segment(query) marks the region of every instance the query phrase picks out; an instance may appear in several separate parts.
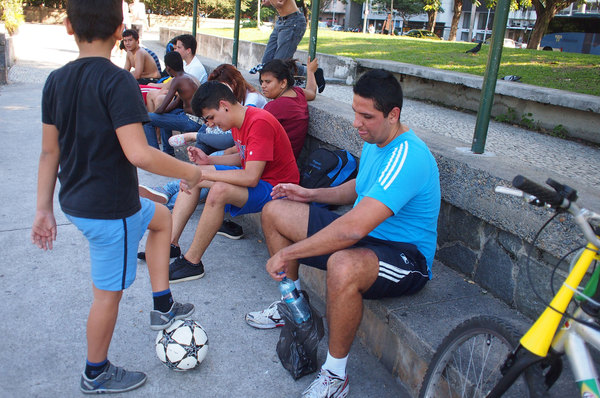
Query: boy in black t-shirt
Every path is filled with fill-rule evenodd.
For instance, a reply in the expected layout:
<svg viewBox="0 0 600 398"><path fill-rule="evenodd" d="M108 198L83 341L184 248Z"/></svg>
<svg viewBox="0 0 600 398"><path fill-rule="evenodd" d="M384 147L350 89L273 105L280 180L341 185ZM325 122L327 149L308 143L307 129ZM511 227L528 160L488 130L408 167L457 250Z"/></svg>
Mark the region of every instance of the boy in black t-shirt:
<svg viewBox="0 0 600 398"><path fill-rule="evenodd" d="M139 198L136 166L157 174L181 178L194 185L201 179L201 171L192 164L181 162L147 145L141 124L149 120L137 83L131 74L110 62L111 49L121 37L123 16L121 0L69 0L67 7L66 29L69 34L74 34L79 50L79 58L51 73L44 88L42 104L42 150L39 163L37 208L32 230L32 242L42 249L51 249L57 230L53 209L53 194L57 177L61 182L59 202L68 219L81 230L89 242L93 288L93 301L87 323L87 363L79 386L84 393L124 392L141 386L147 380L144 373L127 371L110 363L106 357L116 322L122 291L135 280L137 247L147 227L150 231L147 240L147 261L153 293L154 307L150 314L152 330L166 329L176 319L182 319L194 313L194 305L174 302L169 288L168 269L171 220L169 210L146 199Z"/></svg>

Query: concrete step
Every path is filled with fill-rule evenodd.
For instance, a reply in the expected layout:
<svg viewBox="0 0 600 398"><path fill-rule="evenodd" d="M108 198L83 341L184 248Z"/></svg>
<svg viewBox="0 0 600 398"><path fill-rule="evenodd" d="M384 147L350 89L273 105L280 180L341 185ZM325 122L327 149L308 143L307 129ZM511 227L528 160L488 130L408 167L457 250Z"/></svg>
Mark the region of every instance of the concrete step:
<svg viewBox="0 0 600 398"><path fill-rule="evenodd" d="M452 329L469 318L480 315L496 316L509 320L525 333L532 321L467 278L438 261L434 261L433 269L434 277L423 290L412 296L379 300L364 300L363 317L357 335L359 341L416 397L429 363L439 345ZM304 288L308 288L312 302L319 310L324 312L326 296L326 272L306 266L300 266L300 276ZM577 390L567 367L561 377L548 396L555 397L577 396ZM235 221L241 223L245 230L249 230L262 236L260 225L260 214L239 216Z"/></svg>

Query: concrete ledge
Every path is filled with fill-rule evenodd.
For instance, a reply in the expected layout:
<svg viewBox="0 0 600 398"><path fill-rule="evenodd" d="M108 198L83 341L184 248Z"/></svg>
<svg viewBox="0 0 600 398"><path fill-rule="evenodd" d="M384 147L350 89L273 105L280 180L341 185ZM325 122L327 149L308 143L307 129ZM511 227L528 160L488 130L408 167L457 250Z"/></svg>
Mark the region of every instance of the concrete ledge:
<svg viewBox="0 0 600 398"><path fill-rule="evenodd" d="M600 97L534 86L522 83L498 80L491 116L513 117L517 124L524 118L532 120L532 124L550 131L556 130L568 137L580 139L594 143L600 143L600 131L596 128L600 123ZM350 84L366 69L381 68L394 72L402 83L406 97L432 101L451 107L456 107L477 112L479 107L483 77L391 61L347 58L318 53L319 62L328 81ZM198 44L198 55L224 62L232 62L233 39L197 33ZM241 70L248 70L260 62L266 45L251 42L239 41L238 66ZM171 38L187 31L160 27L160 39L164 44ZM295 57L306 63L307 51L296 51Z"/></svg>
<svg viewBox="0 0 600 398"><path fill-rule="evenodd" d="M493 118L502 115L514 117L516 124L524 118L533 120L533 124L550 131L562 125L567 136L600 144L600 133L595 126L600 125L600 97L535 86L523 83L497 80L492 114ZM461 108L477 112L479 107L483 77L402 63L382 60L358 59L358 74L368 69L381 68L394 72L402 83L403 89L407 97L437 102L448 106Z"/></svg>

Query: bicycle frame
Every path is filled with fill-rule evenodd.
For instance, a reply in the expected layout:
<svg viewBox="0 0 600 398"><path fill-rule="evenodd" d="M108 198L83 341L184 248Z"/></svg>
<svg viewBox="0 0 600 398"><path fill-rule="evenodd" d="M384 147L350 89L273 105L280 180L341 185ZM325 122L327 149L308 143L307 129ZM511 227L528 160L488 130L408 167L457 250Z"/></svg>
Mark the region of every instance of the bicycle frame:
<svg viewBox="0 0 600 398"><path fill-rule="evenodd" d="M574 295L575 288L579 286L588 269L594 260L600 261L598 250L592 243L588 244L560 289L544 312L520 340L520 345L508 359L505 365L506 373L487 397L500 397L513 383L520 374L529 366L546 359L550 346L557 355L566 354L570 362L575 380L578 385L582 397L589 398L600 398L600 385L593 361L585 343L589 343L600 351L600 331L575 321L566 321L561 329L557 332L562 316ZM579 308L575 312L575 319L591 322L596 321Z"/></svg>

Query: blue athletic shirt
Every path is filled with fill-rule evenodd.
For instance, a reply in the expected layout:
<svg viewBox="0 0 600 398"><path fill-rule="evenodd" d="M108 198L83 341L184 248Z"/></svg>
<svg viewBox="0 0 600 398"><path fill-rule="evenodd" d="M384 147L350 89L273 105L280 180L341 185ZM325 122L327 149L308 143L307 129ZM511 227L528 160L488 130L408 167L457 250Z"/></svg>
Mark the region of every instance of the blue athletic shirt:
<svg viewBox="0 0 600 398"><path fill-rule="evenodd" d="M426 145L413 131L409 130L399 136L382 148L374 144L365 143L362 150L359 169L356 181L356 191L358 195L354 207L366 196L375 199L386 205L394 214L385 220L368 235L383 240L414 244L426 259L430 278L432 277L431 268L436 248L437 230L437 221L441 201L439 173L436 161Z"/></svg>

